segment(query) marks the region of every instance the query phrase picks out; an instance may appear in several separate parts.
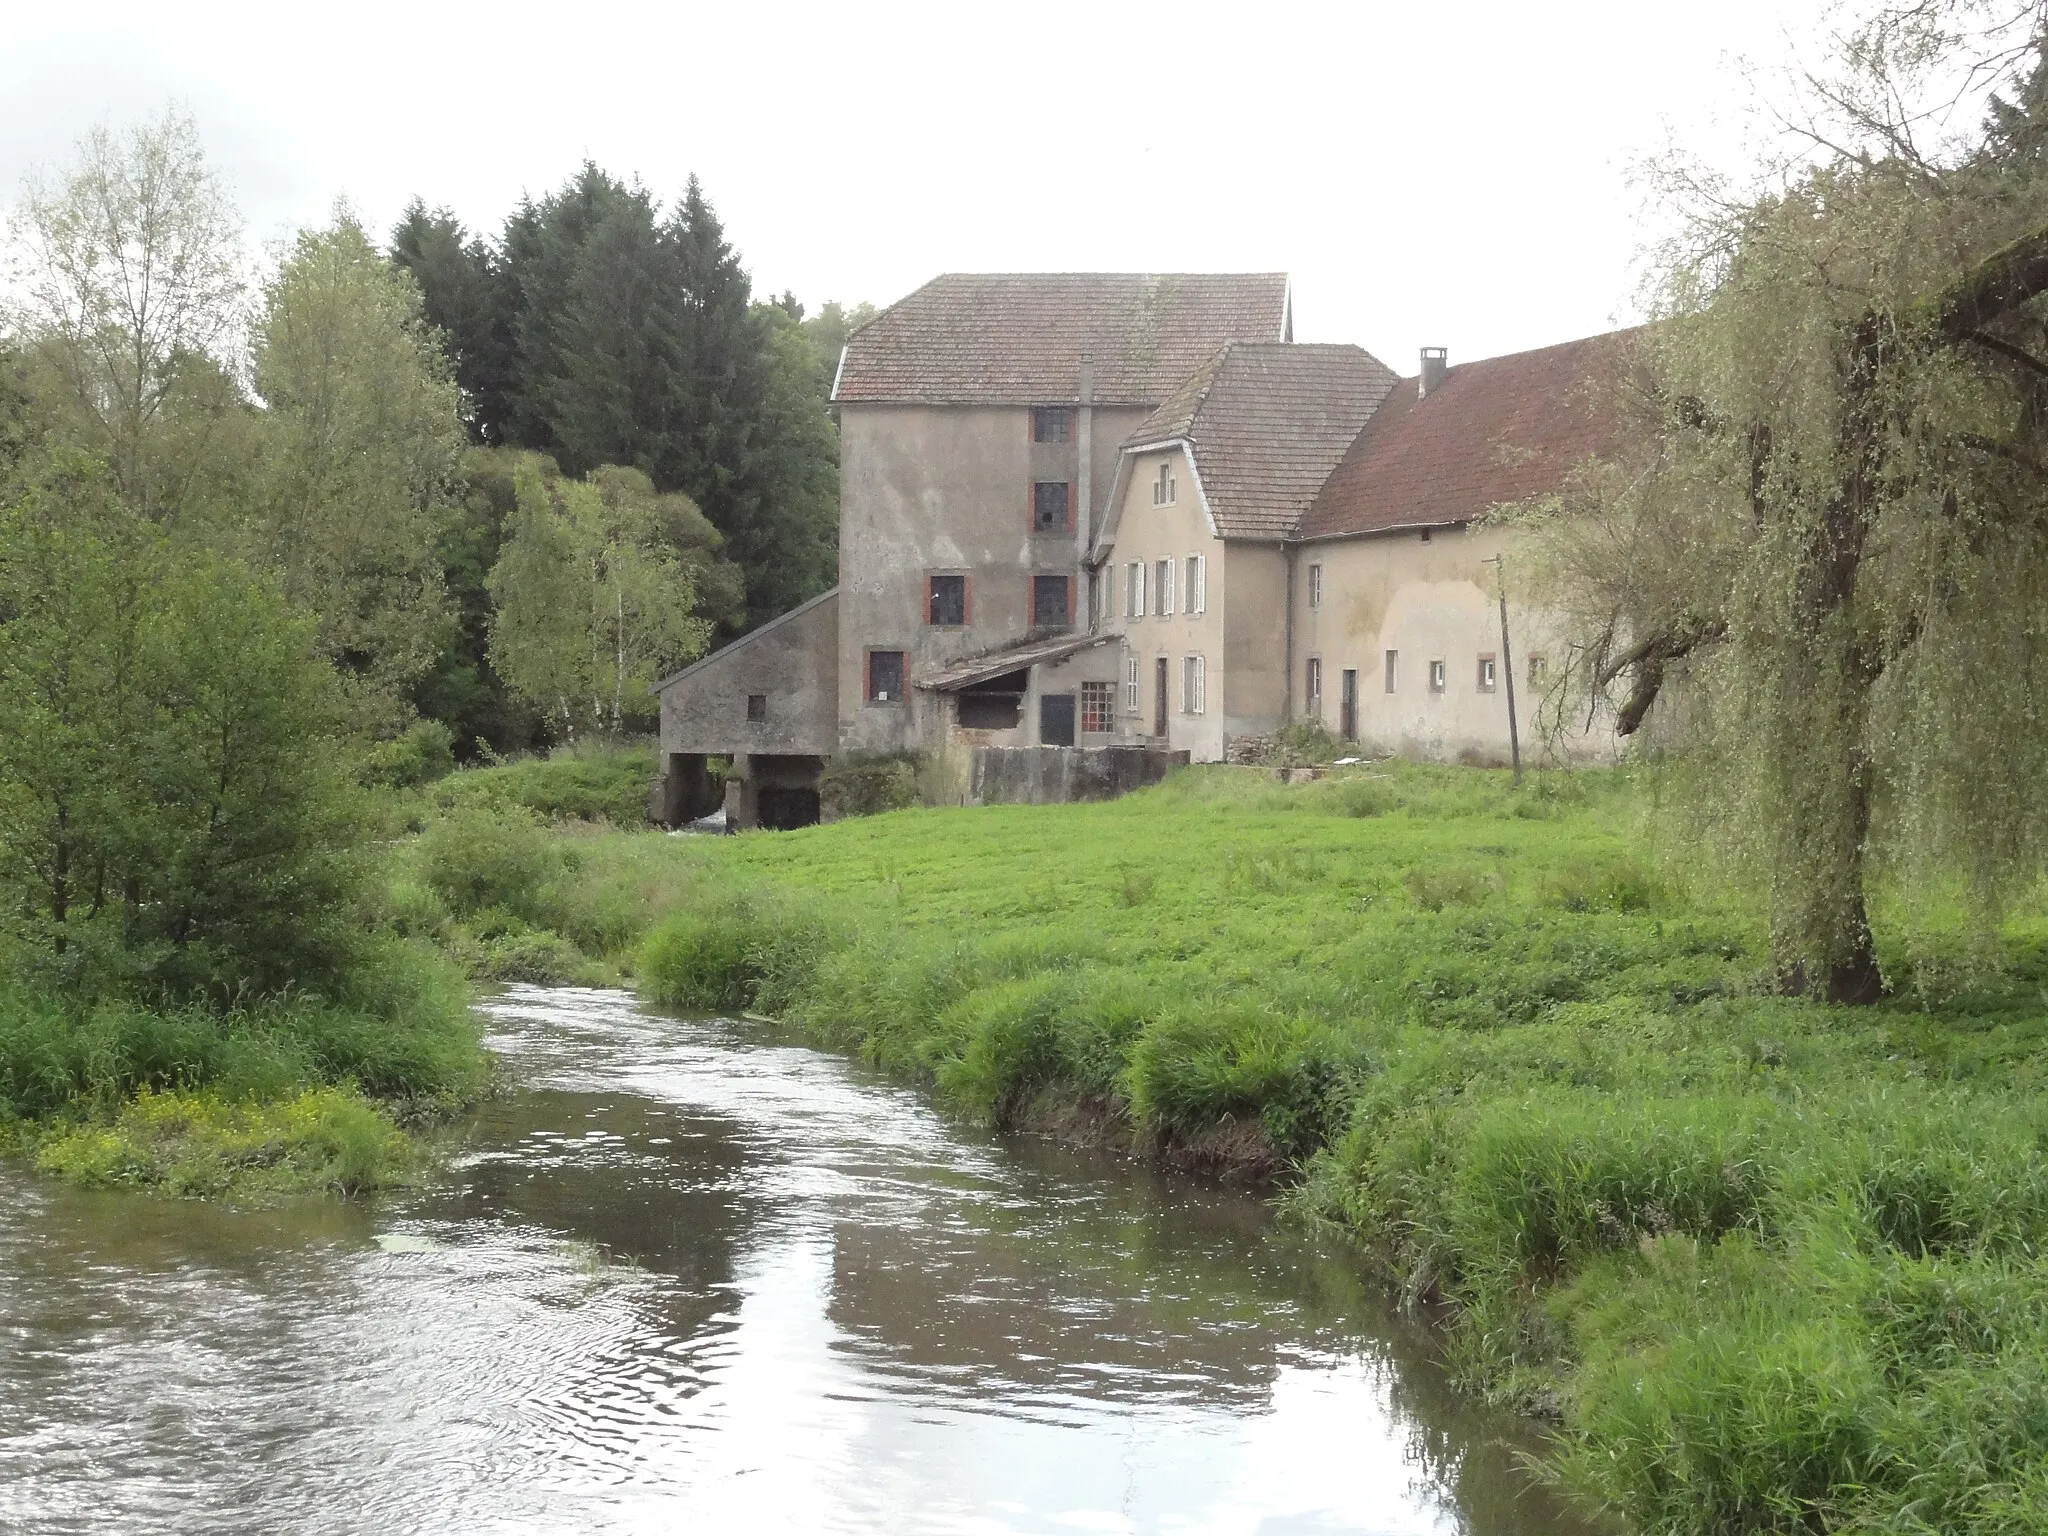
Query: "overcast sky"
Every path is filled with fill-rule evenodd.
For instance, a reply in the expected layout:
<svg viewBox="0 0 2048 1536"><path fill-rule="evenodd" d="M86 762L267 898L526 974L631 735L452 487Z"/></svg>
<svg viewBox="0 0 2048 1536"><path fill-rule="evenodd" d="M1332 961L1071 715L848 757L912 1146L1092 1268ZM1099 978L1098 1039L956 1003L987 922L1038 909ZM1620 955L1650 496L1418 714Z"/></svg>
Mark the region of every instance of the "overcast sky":
<svg viewBox="0 0 2048 1536"><path fill-rule="evenodd" d="M1736 0L1686 8L1635 0L1523 3L1192 4L772 5L619 4L477 5L73 4L0 0L0 197L9 201L31 167L58 164L93 122L127 123L176 102L190 110L260 240L321 219L342 194L381 232L415 193L490 231L521 196L558 186L586 157L669 198L695 170L762 290L885 304L942 270L1286 270L1293 275L1298 339L1358 342L1409 373L1420 344L1448 345L1455 361L1546 344L1627 323L1644 226L1629 168L1672 138L1724 158L1746 97L1731 59L1781 57L1788 32L1807 33L1820 5Z"/></svg>

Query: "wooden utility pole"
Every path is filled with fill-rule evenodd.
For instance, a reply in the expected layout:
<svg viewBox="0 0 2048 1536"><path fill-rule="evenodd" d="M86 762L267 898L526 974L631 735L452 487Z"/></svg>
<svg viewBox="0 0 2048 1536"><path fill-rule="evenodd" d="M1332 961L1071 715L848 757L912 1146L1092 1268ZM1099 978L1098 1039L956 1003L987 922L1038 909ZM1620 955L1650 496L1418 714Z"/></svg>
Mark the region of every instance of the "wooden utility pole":
<svg viewBox="0 0 2048 1536"><path fill-rule="evenodd" d="M1512 663L1507 607L1505 593L1503 556L1497 555L1483 562L1496 566L1498 600L1500 617L1502 669L1504 676L1514 785L1519 787L1522 780Z"/></svg>

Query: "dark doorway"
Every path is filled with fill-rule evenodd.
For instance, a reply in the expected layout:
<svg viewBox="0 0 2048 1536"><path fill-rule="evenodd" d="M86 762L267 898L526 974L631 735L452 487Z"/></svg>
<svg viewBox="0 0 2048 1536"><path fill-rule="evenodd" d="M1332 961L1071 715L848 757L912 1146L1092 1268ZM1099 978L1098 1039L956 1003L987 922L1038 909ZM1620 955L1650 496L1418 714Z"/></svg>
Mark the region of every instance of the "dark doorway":
<svg viewBox="0 0 2048 1536"><path fill-rule="evenodd" d="M1165 738L1168 734L1169 659L1163 656L1156 659L1155 678L1154 736Z"/></svg>
<svg viewBox="0 0 2048 1536"><path fill-rule="evenodd" d="M772 830L792 830L817 824L821 817L821 795L816 788L771 786L762 786L758 793L758 817L761 828Z"/></svg>
<svg viewBox="0 0 2048 1536"><path fill-rule="evenodd" d="M1076 739L1076 704L1073 694L1044 694L1040 701L1040 743L1047 746L1073 747Z"/></svg>
<svg viewBox="0 0 2048 1536"><path fill-rule="evenodd" d="M1340 720L1342 738L1356 741L1358 733L1358 671L1348 668L1342 671Z"/></svg>

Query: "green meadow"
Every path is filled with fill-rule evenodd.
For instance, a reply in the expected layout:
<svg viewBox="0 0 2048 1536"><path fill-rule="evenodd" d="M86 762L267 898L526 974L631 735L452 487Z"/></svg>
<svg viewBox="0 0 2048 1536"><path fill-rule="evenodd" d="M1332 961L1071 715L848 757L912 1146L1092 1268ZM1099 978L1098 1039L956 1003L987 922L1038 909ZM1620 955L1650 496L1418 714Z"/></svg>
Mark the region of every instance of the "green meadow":
<svg viewBox="0 0 2048 1536"><path fill-rule="evenodd" d="M1189 1168L1269 1179L1290 1216L1347 1236L1405 1304L1439 1320L1449 1360L1467 1389L1555 1421L1547 1473L1643 1532L1801 1531L1982 1532L2048 1529L2048 1122L2040 1089L2048 1000L2048 924L2029 911L1989 942L1915 904L1914 944L1887 949L1894 999L1853 1011L1771 996L1758 907L1661 826L1651 782L1624 772L1531 775L1393 765L1289 787L1253 770L1199 770L1108 805L902 811L793 833L673 838L462 805L401 851L396 922L465 956L474 973L589 979L629 972L651 1001L770 1015L921 1082L961 1115L1110 1139Z"/></svg>

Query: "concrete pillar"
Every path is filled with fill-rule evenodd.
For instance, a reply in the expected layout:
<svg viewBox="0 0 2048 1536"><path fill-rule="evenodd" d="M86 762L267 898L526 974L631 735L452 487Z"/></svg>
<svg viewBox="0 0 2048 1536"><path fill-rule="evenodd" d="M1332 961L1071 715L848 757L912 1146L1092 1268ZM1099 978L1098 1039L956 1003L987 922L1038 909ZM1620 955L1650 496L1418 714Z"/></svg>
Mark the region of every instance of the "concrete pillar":
<svg viewBox="0 0 2048 1536"><path fill-rule="evenodd" d="M727 828L732 831L754 829L759 826L757 778L749 754L733 754L732 767L725 784L725 807Z"/></svg>

